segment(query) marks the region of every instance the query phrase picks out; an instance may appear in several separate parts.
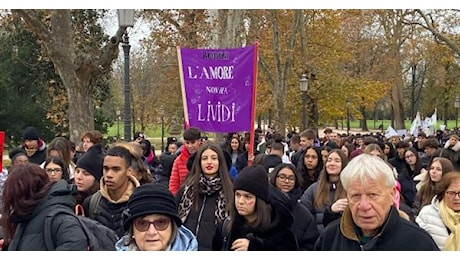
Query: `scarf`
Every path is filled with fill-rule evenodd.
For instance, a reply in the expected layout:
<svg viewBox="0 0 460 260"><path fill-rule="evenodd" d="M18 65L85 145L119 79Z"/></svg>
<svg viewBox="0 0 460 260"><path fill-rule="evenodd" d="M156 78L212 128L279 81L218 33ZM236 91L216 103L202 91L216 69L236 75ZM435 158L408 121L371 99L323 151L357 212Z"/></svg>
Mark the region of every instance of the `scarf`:
<svg viewBox="0 0 460 260"><path fill-rule="evenodd" d="M215 224L216 224L222 221L228 216L228 212L225 209L226 201L224 196L224 192L222 188L221 177L206 178L201 173L199 183L200 192L204 196L210 196L217 192L219 193L216 203L216 207L214 211L215 220ZM188 216L192 207L195 198L195 187L190 185L186 185L179 204L179 217L184 223Z"/></svg>
<svg viewBox="0 0 460 260"><path fill-rule="evenodd" d="M439 204L439 209L441 218L443 222L446 226L451 232L446 241L444 247L444 251L460 251L460 213L455 212L445 204L444 200L441 200Z"/></svg>
<svg viewBox="0 0 460 260"><path fill-rule="evenodd" d="M34 155L37 151L41 151L44 150L45 146L43 140L39 139L37 141L37 147L35 148L28 148L26 144L24 143L23 147L25 151L27 156L30 157Z"/></svg>

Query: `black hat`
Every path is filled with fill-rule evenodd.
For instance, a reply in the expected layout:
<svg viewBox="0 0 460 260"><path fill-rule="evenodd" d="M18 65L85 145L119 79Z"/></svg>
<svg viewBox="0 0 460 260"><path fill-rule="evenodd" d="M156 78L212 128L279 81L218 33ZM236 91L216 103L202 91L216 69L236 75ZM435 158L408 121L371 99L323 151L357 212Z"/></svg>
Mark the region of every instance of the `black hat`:
<svg viewBox="0 0 460 260"><path fill-rule="evenodd" d="M101 144L96 144L91 147L85 152L81 158L79 158L76 164L76 168L81 168L85 170L89 173L93 175L95 179L99 181L101 178L103 174L103 165L104 155L103 153Z"/></svg>
<svg viewBox="0 0 460 260"><path fill-rule="evenodd" d="M134 140L138 139L139 138L145 139L145 135L141 132L135 132L134 136Z"/></svg>
<svg viewBox="0 0 460 260"><path fill-rule="evenodd" d="M34 127L30 126L26 128L23 133L23 140L39 140L39 135L38 130Z"/></svg>
<svg viewBox="0 0 460 260"><path fill-rule="evenodd" d="M126 208L123 212L123 222L125 230L128 230L133 220L144 215L151 214L163 214L169 216L172 220L176 222L177 226L181 226L182 222L178 215L177 204L173 194L169 190L166 185L158 183L149 183L137 186L130 197Z"/></svg>
<svg viewBox="0 0 460 260"><path fill-rule="evenodd" d="M236 178L233 185L233 190L243 190L251 193L265 201L268 202L269 196L269 186L268 175L263 166L257 165L251 165L243 168Z"/></svg>
<svg viewBox="0 0 460 260"><path fill-rule="evenodd" d="M25 155L26 157L26 153L24 149L20 148L14 148L16 149L12 149L9 153L9 158L10 156L11 161L14 161L17 157L21 155Z"/></svg>

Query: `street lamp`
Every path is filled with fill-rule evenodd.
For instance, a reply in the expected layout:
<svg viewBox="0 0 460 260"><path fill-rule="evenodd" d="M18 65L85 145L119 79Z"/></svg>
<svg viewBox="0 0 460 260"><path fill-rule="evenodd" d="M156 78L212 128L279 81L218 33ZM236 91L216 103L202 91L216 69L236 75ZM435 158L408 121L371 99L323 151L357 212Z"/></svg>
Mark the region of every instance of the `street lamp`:
<svg viewBox="0 0 460 260"><path fill-rule="evenodd" d="M129 39L127 31L127 27L133 27L134 23L134 9L118 9L118 18L119 26L125 28L125 30L121 41L124 53L124 97L125 101L124 106L124 141L131 141L131 128L130 97L130 87L129 64L129 54L130 48Z"/></svg>
<svg viewBox="0 0 460 260"><path fill-rule="evenodd" d="M346 100L347 112L347 136L351 135L350 134L350 111L349 113L350 102L351 102L349 97L348 96Z"/></svg>
<svg viewBox="0 0 460 260"><path fill-rule="evenodd" d="M381 130L383 134L384 132L384 125L383 127L384 121L384 110L385 108L383 104L382 104L380 108L381 110L381 119L382 123L381 121L382 130Z"/></svg>
<svg viewBox="0 0 460 260"><path fill-rule="evenodd" d="M121 113L120 109L117 108L116 112L117 118L117 141L120 141L120 119L121 119L120 117Z"/></svg>
<svg viewBox="0 0 460 260"><path fill-rule="evenodd" d="M302 74L302 75L299 81L300 83L300 87L302 103L302 131L306 129L306 104L308 85L308 79L306 74Z"/></svg>
<svg viewBox="0 0 460 260"><path fill-rule="evenodd" d="M456 109L456 130L458 127L458 112L460 105L460 99L458 95L457 95L455 99L454 106Z"/></svg>
<svg viewBox="0 0 460 260"><path fill-rule="evenodd" d="M164 142L164 108L162 104L160 107L161 124L161 152L164 152L165 151Z"/></svg>

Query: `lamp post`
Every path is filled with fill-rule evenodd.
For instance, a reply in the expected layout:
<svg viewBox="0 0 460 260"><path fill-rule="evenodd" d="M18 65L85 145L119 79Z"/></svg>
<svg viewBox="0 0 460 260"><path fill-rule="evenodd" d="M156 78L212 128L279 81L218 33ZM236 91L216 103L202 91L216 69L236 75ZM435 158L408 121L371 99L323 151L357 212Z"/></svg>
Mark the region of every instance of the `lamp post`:
<svg viewBox="0 0 460 260"><path fill-rule="evenodd" d="M164 142L164 109L163 104L160 108L161 124L161 152L164 152L165 151Z"/></svg>
<svg viewBox="0 0 460 260"><path fill-rule="evenodd" d="M120 141L120 119L121 119L120 117L121 113L120 109L117 108L116 112L117 118L117 141Z"/></svg>
<svg viewBox="0 0 460 260"><path fill-rule="evenodd" d="M130 47L128 34L126 29L129 27L133 27L134 23L134 9L118 9L118 18L119 26L126 28L121 41L124 54L124 115L124 141L131 141L131 124L130 101L130 86L129 63L129 55Z"/></svg>
<svg viewBox="0 0 460 260"><path fill-rule="evenodd" d="M350 134L350 111L349 113L350 102L351 102L349 97L348 96L346 100L347 112L347 136L351 135Z"/></svg>
<svg viewBox="0 0 460 260"><path fill-rule="evenodd" d="M306 104L308 85L308 79L306 74L302 74L302 75L299 81L300 85L301 96L302 102L302 128L300 132L306 129Z"/></svg>
<svg viewBox="0 0 460 260"><path fill-rule="evenodd" d="M382 133L384 133L384 125L383 127L384 119L384 110L385 108L382 104L380 108L381 110L381 119Z"/></svg>
<svg viewBox="0 0 460 260"><path fill-rule="evenodd" d="M460 99L458 95L457 95L455 99L454 106L456 109L456 128L458 128L458 112L460 105Z"/></svg>

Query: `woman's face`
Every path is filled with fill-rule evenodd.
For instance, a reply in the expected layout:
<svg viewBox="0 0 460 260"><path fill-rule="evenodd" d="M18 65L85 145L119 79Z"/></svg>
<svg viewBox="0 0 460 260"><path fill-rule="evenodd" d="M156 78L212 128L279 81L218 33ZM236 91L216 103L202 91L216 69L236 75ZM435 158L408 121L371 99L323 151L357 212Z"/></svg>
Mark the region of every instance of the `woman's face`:
<svg viewBox="0 0 460 260"><path fill-rule="evenodd" d="M219 162L217 153L211 149L206 149L201 155L201 168L203 173L205 177L211 177L216 175L218 171L219 167Z"/></svg>
<svg viewBox="0 0 460 260"><path fill-rule="evenodd" d="M249 223L253 222L255 219L255 213L256 197L254 194L247 192L243 190L235 190L235 196L234 194L235 201L235 205L239 215L243 216Z"/></svg>
<svg viewBox="0 0 460 260"><path fill-rule="evenodd" d="M390 146L387 144L385 144L384 149L384 154L389 155L390 151Z"/></svg>
<svg viewBox="0 0 460 260"><path fill-rule="evenodd" d="M456 212L460 212L460 181L459 179L455 179L448 187L444 196L444 200L447 206Z"/></svg>
<svg viewBox="0 0 460 260"><path fill-rule="evenodd" d="M307 169L316 169L317 165L318 167L319 160L318 156L315 150L313 149L308 149L305 154L304 157L304 163Z"/></svg>
<svg viewBox="0 0 460 260"><path fill-rule="evenodd" d="M415 165L415 164L417 160L416 156L412 151L408 150L404 153L405 160L407 164L411 165Z"/></svg>
<svg viewBox="0 0 460 260"><path fill-rule="evenodd" d="M330 152L324 149L322 150L321 151L321 155L324 163L326 163L329 153Z"/></svg>
<svg viewBox="0 0 460 260"><path fill-rule="evenodd" d="M338 153L334 152L335 153L331 153L328 157L325 165L326 171L329 175L339 175L342 169L342 163L341 158Z"/></svg>
<svg viewBox="0 0 460 260"><path fill-rule="evenodd" d="M289 192L294 188L295 184L295 174L290 168L286 167L280 170L276 176L275 185L278 189L284 192Z"/></svg>
<svg viewBox="0 0 460 260"><path fill-rule="evenodd" d="M91 147L95 144L92 142L91 141L89 137L85 137L86 138L83 138L82 142L82 146L85 153L90 147Z"/></svg>
<svg viewBox="0 0 460 260"><path fill-rule="evenodd" d="M238 139L234 138L232 138L231 141L231 143L230 143L232 151L237 151L239 147L239 143Z"/></svg>
<svg viewBox="0 0 460 260"><path fill-rule="evenodd" d="M58 181L62 179L63 169L59 165L52 162L50 162L45 166L45 170L51 182L56 181Z"/></svg>
<svg viewBox="0 0 460 260"><path fill-rule="evenodd" d="M176 144L174 143L170 144L169 144L168 148L168 152L171 152L169 153L174 154L177 150L178 148Z"/></svg>
<svg viewBox="0 0 460 260"><path fill-rule="evenodd" d="M341 150L345 153L346 157L349 157L349 152L346 146L344 144L341 148Z"/></svg>
<svg viewBox="0 0 460 260"><path fill-rule="evenodd" d="M132 228L133 232L134 240L140 251L164 251L168 248L172 235L172 225L171 220L168 216L160 214L150 214L138 218L133 221Z"/></svg>
<svg viewBox="0 0 460 260"><path fill-rule="evenodd" d="M77 187L77 190L81 192L87 192L93 186L95 179L95 178L92 174L81 168L76 168L74 180Z"/></svg>
<svg viewBox="0 0 460 260"><path fill-rule="evenodd" d="M438 161L433 161L431 165L429 170L429 174L431 179L434 183L436 183L440 181L442 176L442 166L440 162Z"/></svg>

